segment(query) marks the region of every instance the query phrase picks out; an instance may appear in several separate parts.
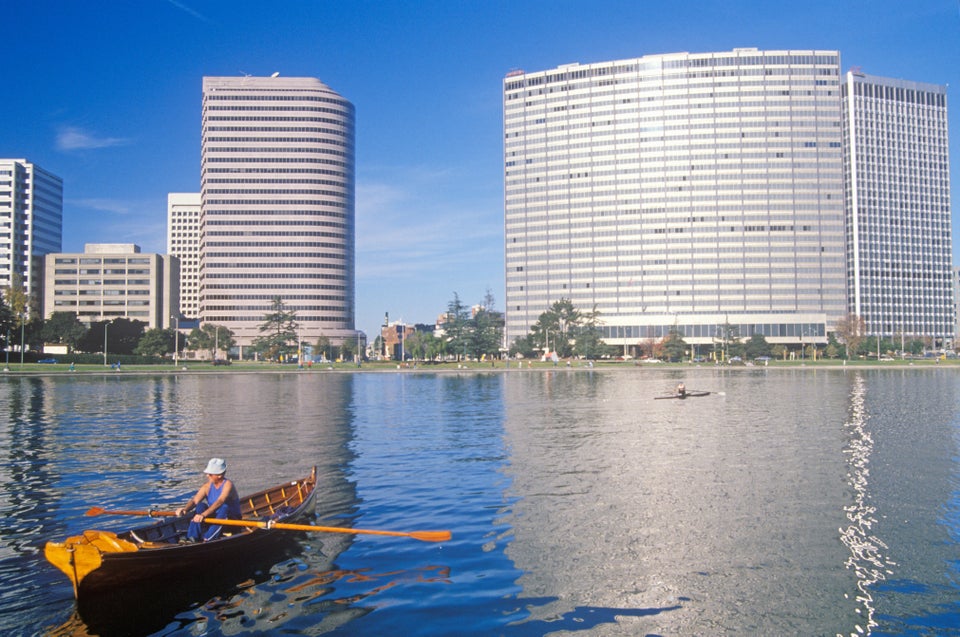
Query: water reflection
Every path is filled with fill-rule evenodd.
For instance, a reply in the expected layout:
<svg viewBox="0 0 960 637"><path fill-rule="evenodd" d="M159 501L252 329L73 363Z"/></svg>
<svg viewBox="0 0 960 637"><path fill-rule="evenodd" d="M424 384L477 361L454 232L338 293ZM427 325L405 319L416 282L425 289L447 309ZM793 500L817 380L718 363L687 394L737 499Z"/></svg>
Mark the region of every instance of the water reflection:
<svg viewBox="0 0 960 637"><path fill-rule="evenodd" d="M856 615L836 603L853 585L840 566L846 558L833 539L842 519L844 460L836 451L843 441L838 418L848 399L846 378L841 375L771 376L765 372L728 374L702 370L686 378L686 387L727 394L681 401L653 401L677 382L671 374L557 375L524 376L508 387L506 433L511 455L508 473L514 479L509 494L518 498L508 519L515 537L506 551L522 572L523 596L557 600L531 609L535 621L562 616L583 605L600 608L671 609L668 613L622 617L618 625L597 626L595 634L614 634L619 630L698 634L743 633L830 634Z"/></svg>
<svg viewBox="0 0 960 637"><path fill-rule="evenodd" d="M298 633L533 636L557 632L597 636L631 634L946 634L958 625L960 377L954 370L908 371L649 369L510 371L496 373L244 374L30 378L0 377L0 403L9 423L0 427L5 462L0 463L0 578L0 634L32 634L39 625L82 634L89 626L75 610L69 583L37 553L43 542L93 526L82 514L90 506L131 509L178 504L199 485L207 457L222 454L242 492L264 488L319 465L318 524L407 531L451 528L454 539L437 545L405 539L330 534L297 536L294 554L159 613L134 615L134 633L155 625L158 634ZM683 401L652 400L681 380L691 389L724 393ZM96 518L97 528L128 527L132 519Z"/></svg>

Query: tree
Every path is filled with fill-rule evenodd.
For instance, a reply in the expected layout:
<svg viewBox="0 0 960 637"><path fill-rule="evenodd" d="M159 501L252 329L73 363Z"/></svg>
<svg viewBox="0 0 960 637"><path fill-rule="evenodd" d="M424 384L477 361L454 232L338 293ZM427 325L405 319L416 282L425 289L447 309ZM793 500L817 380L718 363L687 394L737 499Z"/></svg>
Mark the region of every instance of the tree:
<svg viewBox="0 0 960 637"><path fill-rule="evenodd" d="M155 357L159 358L174 350L177 338L172 328L168 329L154 328L146 331L135 348L135 354L146 357Z"/></svg>
<svg viewBox="0 0 960 637"><path fill-rule="evenodd" d="M281 296L277 296L272 299L270 310L264 317L264 322L258 327L262 335L254 339L252 344L254 349L269 359L280 359L280 357L286 357L298 348L290 345L291 341L296 343L298 336L295 312L287 310Z"/></svg>
<svg viewBox="0 0 960 637"><path fill-rule="evenodd" d="M772 351L770 345L762 334L754 333L744 346L744 356L749 359L754 359L761 356L770 356Z"/></svg>
<svg viewBox="0 0 960 637"><path fill-rule="evenodd" d="M596 359L606 354L609 348L602 340L600 334L600 314L595 304L592 310L581 315L581 320L574 332L575 339L574 346L574 353L587 359Z"/></svg>
<svg viewBox="0 0 960 637"><path fill-rule="evenodd" d="M858 353L866 335L866 324L864 319L854 314L850 313L838 321L835 330L836 335L838 340L846 346L846 350L847 360L853 354Z"/></svg>
<svg viewBox="0 0 960 637"><path fill-rule="evenodd" d="M735 355L740 355L743 346L739 339L739 328L726 321L723 324L718 326L717 334L714 340L716 350L721 352L722 360L726 360Z"/></svg>
<svg viewBox="0 0 960 637"><path fill-rule="evenodd" d="M669 362L674 362L682 360L685 356L687 349L687 344L680 333L678 328L674 326L669 331L662 343L663 352Z"/></svg>
<svg viewBox="0 0 960 637"><path fill-rule="evenodd" d="M105 329L107 340L107 353L112 354L133 354L144 332L145 323L120 317L110 321L92 322L83 338L78 341L77 347L80 351L89 353L98 352L103 352Z"/></svg>
<svg viewBox="0 0 960 637"><path fill-rule="evenodd" d="M85 335L88 329L77 317L75 312L56 311L44 322L41 334L44 342L67 344L72 351L76 348Z"/></svg>
<svg viewBox="0 0 960 637"><path fill-rule="evenodd" d="M12 341L12 333L14 330L15 320L12 311L5 301L4 295L0 295L0 339L3 343L3 349L8 350L10 346L10 341Z"/></svg>
<svg viewBox="0 0 960 637"><path fill-rule="evenodd" d="M537 346L534 342L533 334L529 333L514 340L511 344L509 350L509 354L515 357L534 358L536 355L536 350Z"/></svg>
<svg viewBox="0 0 960 637"><path fill-rule="evenodd" d="M503 314L494 310L494 298L491 292L487 290L483 303L474 315L472 320L469 351L473 357L479 359L483 356L492 357L498 356L503 336L503 330L505 323Z"/></svg>
<svg viewBox="0 0 960 637"><path fill-rule="evenodd" d="M211 323L204 323L201 327L192 329L187 340L189 341L191 349L199 351L204 349L208 352L211 359L217 359L217 352L229 352L231 348L235 346L234 332L228 328L224 326Z"/></svg>
<svg viewBox="0 0 960 637"><path fill-rule="evenodd" d="M331 343L330 339L324 335L320 335L317 340L314 346L314 351L320 354L323 360L332 360Z"/></svg>
<svg viewBox="0 0 960 637"><path fill-rule="evenodd" d="M574 306L571 300L562 298L539 316L537 322L531 328L533 336L533 342L541 345L544 352L555 352L561 357L567 357L572 355L573 349L569 335L576 332L577 328L581 325L582 315Z"/></svg>
<svg viewBox="0 0 960 637"><path fill-rule="evenodd" d="M461 356L466 357L468 352L470 335L469 324L470 318L469 309L460 301L458 293L454 292L454 297L448 304L448 309L444 326L444 330L448 344L448 351L454 354L459 362Z"/></svg>

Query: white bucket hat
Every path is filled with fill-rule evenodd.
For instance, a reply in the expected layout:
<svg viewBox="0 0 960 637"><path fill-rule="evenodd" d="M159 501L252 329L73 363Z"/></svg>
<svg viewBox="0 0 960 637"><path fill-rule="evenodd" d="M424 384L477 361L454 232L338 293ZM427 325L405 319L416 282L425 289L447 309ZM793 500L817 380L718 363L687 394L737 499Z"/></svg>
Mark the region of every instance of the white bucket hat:
<svg viewBox="0 0 960 637"><path fill-rule="evenodd" d="M218 458L211 458L208 463L204 471L205 474L218 475L224 474L227 468L225 460Z"/></svg>

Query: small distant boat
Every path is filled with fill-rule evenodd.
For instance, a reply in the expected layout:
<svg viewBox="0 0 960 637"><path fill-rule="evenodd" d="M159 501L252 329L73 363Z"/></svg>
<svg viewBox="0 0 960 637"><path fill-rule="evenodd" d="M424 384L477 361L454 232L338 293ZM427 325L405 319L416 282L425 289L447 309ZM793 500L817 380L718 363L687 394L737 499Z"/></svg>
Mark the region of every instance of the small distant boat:
<svg viewBox="0 0 960 637"><path fill-rule="evenodd" d="M684 399L692 397L701 397L719 392L701 391L686 391L684 392L675 392L668 395L655 397L654 399Z"/></svg>
<svg viewBox="0 0 960 637"><path fill-rule="evenodd" d="M222 537L213 541L197 543L181 543L193 514L176 517L171 513L153 512L154 515L167 515L167 519L121 532L89 530L60 542L47 542L44 554L48 561L65 573L72 583L77 601L132 588L162 590L173 582L195 579L199 573L222 571L239 564L248 563L284 544L290 536L288 531L252 526L268 519L269 524L291 522L302 518L313 511L317 476L315 466L309 476L240 498L242 518L252 525L227 527ZM104 513L135 514L148 512L115 512L99 510L96 514Z"/></svg>

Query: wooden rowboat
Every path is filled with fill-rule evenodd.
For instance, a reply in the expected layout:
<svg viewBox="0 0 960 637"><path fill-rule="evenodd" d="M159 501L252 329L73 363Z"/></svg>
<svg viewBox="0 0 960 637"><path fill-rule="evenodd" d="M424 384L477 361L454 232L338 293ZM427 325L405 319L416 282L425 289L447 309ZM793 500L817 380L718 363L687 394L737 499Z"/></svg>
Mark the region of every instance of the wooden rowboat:
<svg viewBox="0 0 960 637"><path fill-rule="evenodd" d="M289 531L251 526L247 527L233 526L225 527L223 536L213 541L189 544L179 542L185 536L192 514L167 519L121 532L89 530L60 542L47 542L44 553L48 561L65 573L72 583L75 595L78 600L133 587L167 585L180 579L192 580L261 560L265 552L271 552L288 541ZM251 521L292 522L313 512L316 484L316 466L307 477L241 498L242 519Z"/></svg>

